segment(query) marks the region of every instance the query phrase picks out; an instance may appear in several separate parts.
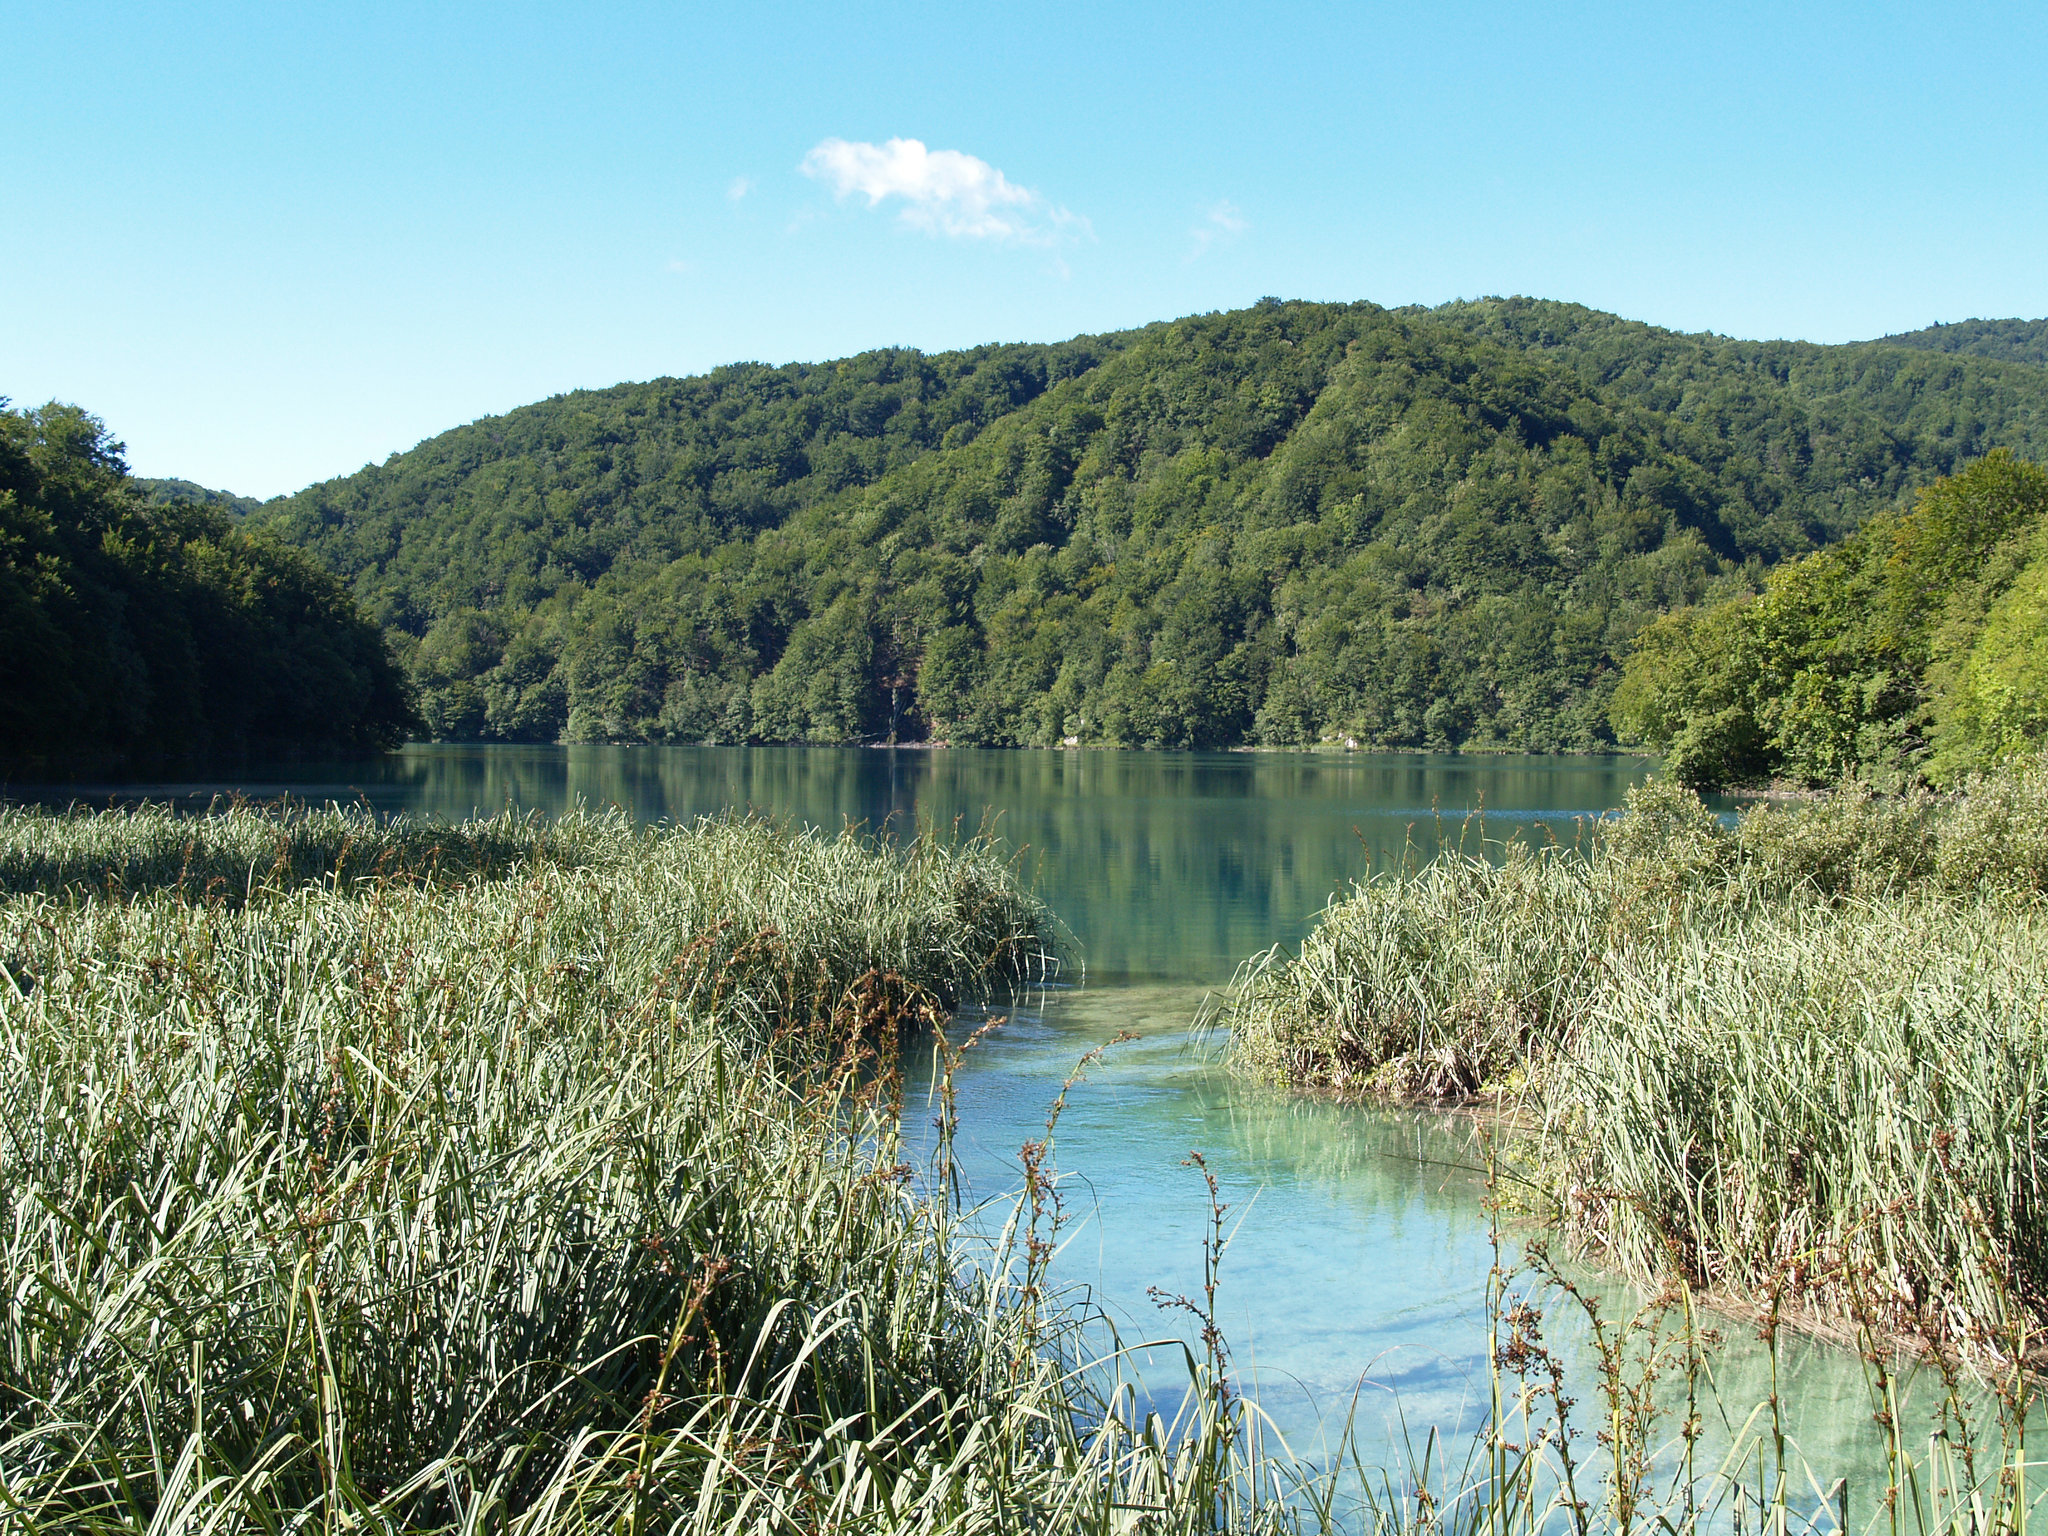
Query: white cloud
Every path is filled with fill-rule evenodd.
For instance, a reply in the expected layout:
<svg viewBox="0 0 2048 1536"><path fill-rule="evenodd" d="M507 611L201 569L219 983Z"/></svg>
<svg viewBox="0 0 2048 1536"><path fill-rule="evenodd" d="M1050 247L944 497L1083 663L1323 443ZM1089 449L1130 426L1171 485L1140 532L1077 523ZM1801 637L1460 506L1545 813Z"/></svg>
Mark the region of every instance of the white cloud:
<svg viewBox="0 0 2048 1536"><path fill-rule="evenodd" d="M726 195L729 201L738 202L748 195L754 184L752 178L745 176L737 176L728 185Z"/></svg>
<svg viewBox="0 0 2048 1536"><path fill-rule="evenodd" d="M880 145L828 138L809 151L800 167L803 174L827 183L840 200L859 193L871 209L892 198L901 200L900 220L910 227L953 237L1051 245L1067 234L1088 234L1088 221L1046 201L1040 194L1009 181L1000 170L972 155L954 150L931 151L918 139L893 138Z"/></svg>
<svg viewBox="0 0 2048 1536"><path fill-rule="evenodd" d="M1235 205L1227 200L1220 200L1208 210L1203 221L1190 231L1193 246L1188 259L1193 260L1205 253L1212 244L1233 239L1250 228L1249 222Z"/></svg>

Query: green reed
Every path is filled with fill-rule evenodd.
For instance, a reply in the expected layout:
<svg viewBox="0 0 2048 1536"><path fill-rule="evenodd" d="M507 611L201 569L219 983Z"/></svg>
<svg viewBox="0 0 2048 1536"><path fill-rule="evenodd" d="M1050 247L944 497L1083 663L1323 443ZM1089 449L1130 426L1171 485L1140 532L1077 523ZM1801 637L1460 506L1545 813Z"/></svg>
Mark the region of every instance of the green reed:
<svg viewBox="0 0 2048 1536"><path fill-rule="evenodd" d="M451 824L407 816L381 817L366 807L293 803L261 805L223 798L201 815L184 814L164 803L98 811L0 806L0 894L87 894L115 898L173 889L196 898L240 902L259 890L323 881L343 884L360 879L456 880L504 875L516 867L541 861L572 864L617 855L633 838L632 824L620 813L570 816L557 821L508 813Z"/></svg>
<svg viewBox="0 0 2048 1536"><path fill-rule="evenodd" d="M1752 1499L1746 1532L1795 1528L1791 1483L1715 1468L1677 1492L1644 1371L1656 1361L1698 1371L1701 1341L1617 1324L1594 1385L1607 1464L1576 1450L1528 1284L1494 1286L1495 1417L1459 1465L1433 1443L1395 1471L1297 1460L1234 1381L1214 1310L1225 1262L1224 1194L1201 1166L1211 1213L1200 1298L1166 1298L1204 1325L1174 1411L1148 1411L1119 1350L1097 1348L1047 1283L1064 1216L1050 1158L1063 1089L1007 1222L963 1221L948 1198L956 1047L942 1029L951 1000L1000 994L1056 965L1058 928L988 845L926 837L898 847L729 819L641 832L615 817L391 831L354 812L330 824L328 862L262 859L286 831L244 807L215 827L136 817L149 856L122 849L116 817L42 818L49 883L0 903L0 1530L26 1532L725 1532L1690 1531ZM1894 1498L1870 1497L1858 1529L2019 1530L2035 1496L2023 1462L1967 1427L1921 1453L1897 1411ZM1533 940L1466 927L1534 1002L1486 1023L1504 1037L1567 1017L1594 982L1543 964ZM938 1053L939 1154L928 1170L904 1166L899 1052L929 1037ZM1462 865L1503 916L1556 893L1535 886L1517 902ZM405 858L353 852L417 833ZM1505 878L1548 879L1545 854Z"/></svg>
<svg viewBox="0 0 2048 1536"><path fill-rule="evenodd" d="M1639 1281L1638 1304L1618 1312L1572 1280L1537 1236L1520 1262L1498 1259L1489 1289L1492 1374L1487 1423L1460 1456L1429 1438L1394 1472L1352 1463L1361 1529L1446 1536L1727 1532L1734 1536L1844 1531L1953 1536L2025 1531L2040 1518L2042 1468L2028 1457L2048 1286L2042 1200L2048 1105L2048 760L1975 781L1961 797L1881 796L1854 785L1820 803L1758 806L1728 827L1686 790L1653 781L1577 846L1485 845L1369 882L1330 907L1297 952L1256 955L1201 1023L1228 1030L1231 1061L1246 1073L1297 1086L1397 1101L1488 1101L1495 1212L1550 1219L1575 1251ZM1885 1475L1862 1488L1800 1460L1775 1382L1780 1338L1792 1327L1821 1327L1862 1352ZM1711 1368L1726 1328L1755 1327L1771 1353L1774 1387L1758 1404L1719 1402ZM1564 1319L1588 1342L1593 1374L1573 1382L1546 1333ZM1917 1353L1939 1383L1932 1405L1909 1406L1901 1360ZM1728 1425L1724 1445L1708 1460L1702 1428L1710 1411Z"/></svg>
<svg viewBox="0 0 2048 1536"><path fill-rule="evenodd" d="M1329 1089L1448 1101L1492 1093L1529 1126L1523 1169L1573 1236L1634 1275L1755 1296L1778 1286L1791 1302L1845 1321L1862 1309L1879 1327L2008 1356L2043 1315L2048 1255L2040 1198L2048 1139L2048 769L2036 763L1979 785L1962 801L1890 800L1850 791L1819 804L1755 809L1728 829L1686 792L1656 783L1631 795L1629 812L1582 848L1504 846L1490 860L1449 854L1410 874L1374 880L1331 907L1296 954L1256 956L1209 1019L1230 1029L1233 1060L1258 1076Z"/></svg>
<svg viewBox="0 0 2048 1536"><path fill-rule="evenodd" d="M1265 1522L1259 1493L1220 1454L1215 1411L1197 1400L1176 1424L1117 1416L1115 1383L1076 1369L1073 1326L1034 1295L1042 1276L996 1252L975 1265L953 1210L902 1163L890 1066L909 1030L939 1020L944 999L995 992L1042 973L1057 951L1054 926L987 846L925 838L901 848L726 820L640 833L604 817L559 828L434 828L437 847L531 837L488 878L451 878L448 860L313 879L278 862L203 900L186 876L18 895L0 904L0 1527L10 1531L888 1531L1202 1529ZM120 853L117 820L37 818L58 869ZM175 829L233 865L275 832L244 809L226 826ZM171 870L162 818L142 816L130 871ZM380 829L342 817L358 846Z"/></svg>

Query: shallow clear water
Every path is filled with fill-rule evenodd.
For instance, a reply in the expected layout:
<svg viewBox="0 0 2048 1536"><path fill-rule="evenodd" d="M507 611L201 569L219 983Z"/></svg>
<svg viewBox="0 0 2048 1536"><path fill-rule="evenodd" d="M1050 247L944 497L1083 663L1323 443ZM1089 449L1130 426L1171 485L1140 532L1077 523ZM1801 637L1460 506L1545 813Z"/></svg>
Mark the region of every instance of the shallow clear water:
<svg viewBox="0 0 2048 1536"><path fill-rule="evenodd" d="M1466 1114L1371 1109L1303 1098L1231 1079L1185 1033L1204 989L1160 984L1090 984L993 1013L1007 1022L974 1048L958 1081L958 1147L969 1199L991 1200L990 1226L1007 1216L1022 1178L1018 1148L1043 1133L1048 1104L1083 1054L1126 1029L1142 1038L1111 1048L1072 1091L1057 1125L1055 1151L1067 1221L1056 1272L1102 1308L1124 1342L1196 1335L1185 1315L1159 1309L1148 1293L1199 1296L1209 1197L1199 1172L1184 1161L1198 1150L1218 1179L1231 1241L1223 1260L1217 1310L1239 1379L1253 1381L1260 1405L1296 1451L1323 1461L1347 1428L1367 1465L1399 1466L1433 1426L1457 1440L1483 1423L1490 1392L1485 1297L1494 1264L1515 1265L1526 1232L1507 1227L1497 1256L1484 1203L1489 1127ZM1789 1334L1779 1342L1780 1388L1789 1440L1823 1483L1846 1474L1883 1483L1864 1370L1852 1352ZM1706 1318L1724 1337L1713 1353L1721 1410L1710 1409L1699 1455L1705 1468L1727 1452L1745 1416L1771 1394L1770 1361L1747 1319ZM1594 1364L1581 1314L1551 1295L1546 1333L1566 1359L1587 1440L1593 1437ZM1186 1375L1181 1354L1157 1349L1134 1356L1147 1387L1170 1401ZM1569 1274L1621 1321L1643 1297L1574 1265ZM956 1038L990 1015L960 1018ZM1677 1409L1675 1377L1663 1400Z"/></svg>
<svg viewBox="0 0 2048 1536"><path fill-rule="evenodd" d="M1043 1133L1047 1106L1082 1055L1125 1030L1143 1038L1115 1047L1072 1093L1055 1142L1069 1222L1056 1274L1095 1301L1128 1340L1191 1335L1184 1315L1155 1308L1148 1293L1198 1294L1207 1197L1187 1154L1199 1149L1217 1175L1236 1235L1224 1261L1218 1311L1239 1373L1299 1451L1324 1453L1356 1404L1355 1439L1367 1462L1399 1463L1401 1442L1476 1424L1488 1400L1486 1286L1495 1255L1483 1202L1484 1133L1468 1118L1313 1103L1233 1081L1190 1044L1187 1028L1204 995L1255 950L1299 940L1324 902L1359 877L1475 833L1464 817L1483 808L1487 834L1572 840L1646 771L1639 759L1444 756L574 747L415 747L387 758L297 765L208 780L8 786L7 794L47 800L204 799L217 792L348 800L442 816L616 804L647 821L747 807L828 827L993 822L1080 941L1086 975L1017 1006L968 1058L960 1077L961 1163L971 1196L995 1197L1019 1187L1019 1146ZM1818 1477L1881 1482L1863 1367L1848 1351L1790 1340L1779 1358L1788 1432ZM1768 1361L1744 1321L1723 1321L1718 1397L1738 1419L1771 1392ZM1553 1308L1553 1337L1567 1356L1584 1415L1596 1393L1583 1330ZM1155 1351L1148 1370L1163 1393L1181 1371L1171 1354ZM1625 1290L1587 1278L1613 1314L1636 1304ZM1729 1441L1710 1413L1708 1453Z"/></svg>

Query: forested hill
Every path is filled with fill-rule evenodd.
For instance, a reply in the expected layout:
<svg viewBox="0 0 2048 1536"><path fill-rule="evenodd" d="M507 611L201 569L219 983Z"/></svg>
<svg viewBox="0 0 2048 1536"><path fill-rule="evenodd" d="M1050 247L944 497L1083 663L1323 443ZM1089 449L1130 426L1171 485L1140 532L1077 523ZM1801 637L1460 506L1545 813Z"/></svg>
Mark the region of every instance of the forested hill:
<svg viewBox="0 0 2048 1536"><path fill-rule="evenodd" d="M386 745L418 726L407 688L381 634L360 615L345 585L299 551L237 528L222 510L186 499L155 501L126 475L121 449L98 420L70 405L11 411L0 398L0 696L0 770L27 760L119 754L216 754L258 748Z"/></svg>
<svg viewBox="0 0 2048 1536"><path fill-rule="evenodd" d="M131 477L129 484L152 506L188 504L212 508L236 517L245 516L262 505L258 499L220 490L210 489L184 479Z"/></svg>
<svg viewBox="0 0 2048 1536"><path fill-rule="evenodd" d="M1680 335L1569 305L1510 300L1414 311L1276 301L1111 336L929 356L894 350L815 367L749 367L557 398L470 426L251 514L351 578L368 609L397 636L438 735L511 739L833 741L923 737L992 744L1091 741L1180 746L1350 738L1362 744L1588 748L1608 741L1607 704L1628 641L1657 612L1754 585L1765 565L1813 549L1992 446L2048 458L2048 369L1877 344L1839 348Z"/></svg>
<svg viewBox="0 0 2048 1536"><path fill-rule="evenodd" d="M1931 326L1918 331L1885 337L1882 344L1900 345L1936 351L2048 366L2048 319L2027 320L2003 319L1999 320L1976 320Z"/></svg>
<svg viewBox="0 0 2048 1536"><path fill-rule="evenodd" d="M1658 748L1672 774L1699 787L1784 779L1825 787L1852 776L1880 784L1958 784L1980 771L2033 756L2048 742L2048 468L1996 451L1919 491L1910 510L1884 510L1828 549L1775 568L1755 596L1681 610L1655 620L1631 650L1614 711L1633 738Z"/></svg>

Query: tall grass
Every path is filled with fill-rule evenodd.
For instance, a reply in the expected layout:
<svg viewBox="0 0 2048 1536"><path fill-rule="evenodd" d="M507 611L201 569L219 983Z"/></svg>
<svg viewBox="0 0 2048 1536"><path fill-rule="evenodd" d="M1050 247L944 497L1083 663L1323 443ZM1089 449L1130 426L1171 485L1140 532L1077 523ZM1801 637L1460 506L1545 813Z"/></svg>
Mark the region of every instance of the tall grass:
<svg viewBox="0 0 2048 1536"><path fill-rule="evenodd" d="M1784 1296L1832 1316L2011 1355L2040 1318L2048 1287L2048 1233L2042 1201L2048 1168L2048 913L1920 897L1798 909L1613 954L1543 1080L1547 1179L1573 1232L1641 1276L1677 1268L1697 1285Z"/></svg>
<svg viewBox="0 0 2048 1536"><path fill-rule="evenodd" d="M228 800L195 817L158 804L96 812L23 806L0 806L0 894L90 894L114 899L167 889L200 899L240 902L256 893L321 881L342 884L364 879L449 881L500 876L535 862L576 863L617 856L633 837L632 826L621 814L573 816L554 821L504 814L452 824L403 816L381 817L364 807L298 804L258 805Z"/></svg>
<svg viewBox="0 0 2048 1536"><path fill-rule="evenodd" d="M1194 1399L1190 1425L1128 1424L1067 1360L1068 1323L1041 1304L1033 1262L966 1267L952 1215L902 1163L884 1063L905 1026L938 1017L938 1002L1028 974L1052 947L1046 918L984 848L926 841L902 850L721 821L640 835L614 824L573 827L558 842L603 852L589 863L523 862L499 879L268 883L254 900L191 900L184 882L119 901L67 891L0 902L0 1411L0 1525L11 1531L494 1531L1128 1529L1210 1529L1243 1506L1213 1400ZM78 840L109 838L101 817Z"/></svg>
<svg viewBox="0 0 2048 1536"><path fill-rule="evenodd" d="M12 1532L1051 1532L1368 1531L1409 1533L1694 1531L1738 1506L1780 1536L1815 1513L1783 1471L1674 1480L1644 1377L1643 1327L1609 1324L1596 1393L1604 1467L1578 1450L1527 1287L1496 1283L1494 1420L1450 1473L1434 1446L1394 1472L1295 1460L1236 1389L1214 1312L1227 1235L1214 1179L1201 1294L1172 1300L1201 1325L1180 1389L1142 1394L1046 1288L1062 1210L1048 1161L1062 1090L1006 1225L962 1221L945 1198L954 1117L945 1006L1044 974L1057 928L986 846L927 839L899 848L730 820L639 832L615 819L382 832L416 853L352 863L380 829L347 817L303 863L262 857L287 831L244 809L221 828L137 818L142 852L124 851L114 818L46 818L44 886L0 899L0 1528ZM1530 1040L1608 994L1493 922L1553 901L1559 860L1546 854L1496 877L1446 865L1493 903L1436 996L1493 998L1487 1029ZM2023 1455L1963 1466L1948 1440L1917 1454L1895 1413L1894 1498L1859 1525L1955 1533L2019 1529L2033 1507ZM927 1025L940 1055L938 1164L905 1166L893 1059ZM2029 1218L1991 1203L1980 1234ZM1863 908L1836 902L1824 921L1853 925ZM1414 957L1396 922L1382 951Z"/></svg>
<svg viewBox="0 0 2048 1536"><path fill-rule="evenodd" d="M2048 771L2041 763L1977 785L1962 801L1885 800L1851 791L1816 805L1759 808L1728 829L1685 790L1653 783L1587 849L1504 847L1490 860L1450 854L1409 875L1377 879L1331 907L1294 956L1270 952L1249 962L1209 1019L1230 1029L1233 1060L1258 1076L1340 1091L1452 1100L1493 1093L1534 1128L1524 1168L1573 1236L1637 1277L1780 1300L1837 1319L2010 1357L2048 1317L2048 1253L2040 1201L2048 1129Z"/></svg>
<svg viewBox="0 0 2048 1536"><path fill-rule="evenodd" d="M1431 1438L1411 1449L1401 1476L1360 1468L1357 1528L1383 1536L1625 1536L1629 1533L1845 1536L1851 1532L1906 1536L2021 1536L2043 1518L2045 1463L2028 1452L2038 1413L2035 1383L2024 1365L2007 1361L1990 1381L1966 1371L1956 1354L1938 1350L1932 1392L1916 1403L1883 1342L1866 1329L1861 1336L1875 1437L1875 1476L1808 1464L1791 1429L1778 1375L1787 1320L1781 1297L1771 1296L1741 1321L1714 1313L1678 1278L1620 1305L1575 1281L1538 1240L1513 1262L1498 1224L1487 1298L1491 1340L1487 1423L1460 1453ZM1767 1351L1772 1389L1754 1403L1727 1402L1716 1386L1715 1360L1730 1327L1753 1324ZM1573 1378L1554 1340L1567 1330L1584 1336L1592 1369Z"/></svg>

